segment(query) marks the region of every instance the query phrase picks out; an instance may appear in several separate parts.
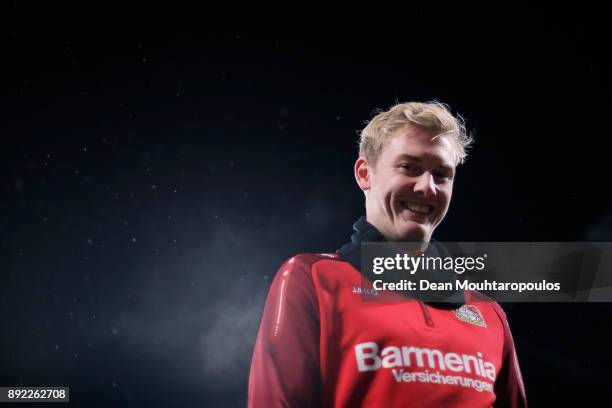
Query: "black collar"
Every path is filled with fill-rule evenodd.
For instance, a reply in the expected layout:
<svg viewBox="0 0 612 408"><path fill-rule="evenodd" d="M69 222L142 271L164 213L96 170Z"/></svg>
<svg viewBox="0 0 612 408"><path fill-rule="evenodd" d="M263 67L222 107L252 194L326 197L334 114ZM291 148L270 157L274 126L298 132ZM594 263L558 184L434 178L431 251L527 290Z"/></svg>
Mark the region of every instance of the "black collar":
<svg viewBox="0 0 612 408"><path fill-rule="evenodd" d="M353 225L355 232L351 236L351 241L340 248L336 252L340 257L349 262L352 266L363 274L361 270L361 242L387 242L386 238L371 224L367 222L365 216L361 216ZM434 302L425 302L430 305L439 308L457 308L461 306L465 303L465 297L463 291L455 291L442 300ZM414 295L418 298L418 292Z"/></svg>

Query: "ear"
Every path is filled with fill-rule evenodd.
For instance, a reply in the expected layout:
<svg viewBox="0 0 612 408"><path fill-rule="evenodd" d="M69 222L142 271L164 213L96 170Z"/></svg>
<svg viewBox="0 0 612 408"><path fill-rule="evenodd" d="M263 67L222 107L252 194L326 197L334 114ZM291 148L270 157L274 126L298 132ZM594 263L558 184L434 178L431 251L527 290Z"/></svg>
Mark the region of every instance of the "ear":
<svg viewBox="0 0 612 408"><path fill-rule="evenodd" d="M365 191L370 189L370 181L371 171L367 161L364 157L359 157L356 162L354 168L355 177L357 182L361 190Z"/></svg>

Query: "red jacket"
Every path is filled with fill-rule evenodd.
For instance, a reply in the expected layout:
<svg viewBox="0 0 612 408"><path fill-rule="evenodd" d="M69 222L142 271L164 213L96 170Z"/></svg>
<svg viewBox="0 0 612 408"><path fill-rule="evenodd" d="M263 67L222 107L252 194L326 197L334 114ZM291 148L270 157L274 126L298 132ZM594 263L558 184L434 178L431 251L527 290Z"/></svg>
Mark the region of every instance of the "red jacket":
<svg viewBox="0 0 612 408"><path fill-rule="evenodd" d="M450 406L473 407L526 407L527 403L511 334L503 311L497 303L484 300L484 296L473 292L465 293L465 305L450 308L437 307L418 301L374 302L362 300L362 275L355 266L337 254L300 254L283 263L273 282L266 303L254 351L249 381L249 407L445 407Z"/></svg>

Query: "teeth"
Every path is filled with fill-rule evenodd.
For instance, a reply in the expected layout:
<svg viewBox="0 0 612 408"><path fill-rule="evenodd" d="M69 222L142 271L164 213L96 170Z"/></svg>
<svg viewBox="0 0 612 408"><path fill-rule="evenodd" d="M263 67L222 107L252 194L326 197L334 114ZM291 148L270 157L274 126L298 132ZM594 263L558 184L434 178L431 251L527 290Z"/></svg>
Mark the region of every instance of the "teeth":
<svg viewBox="0 0 612 408"><path fill-rule="evenodd" d="M418 204L413 202L405 202L405 207L414 212L420 213L423 214L427 214L431 211L431 206Z"/></svg>

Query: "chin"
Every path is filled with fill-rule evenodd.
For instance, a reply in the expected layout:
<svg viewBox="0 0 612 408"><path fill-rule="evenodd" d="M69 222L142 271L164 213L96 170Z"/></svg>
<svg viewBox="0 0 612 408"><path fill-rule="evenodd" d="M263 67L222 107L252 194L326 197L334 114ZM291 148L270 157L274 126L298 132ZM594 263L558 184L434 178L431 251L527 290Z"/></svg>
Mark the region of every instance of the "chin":
<svg viewBox="0 0 612 408"><path fill-rule="evenodd" d="M428 228L420 224L416 223L410 223L411 225L406 226L399 231L398 230L399 240L400 241L421 242L426 240L429 232Z"/></svg>

